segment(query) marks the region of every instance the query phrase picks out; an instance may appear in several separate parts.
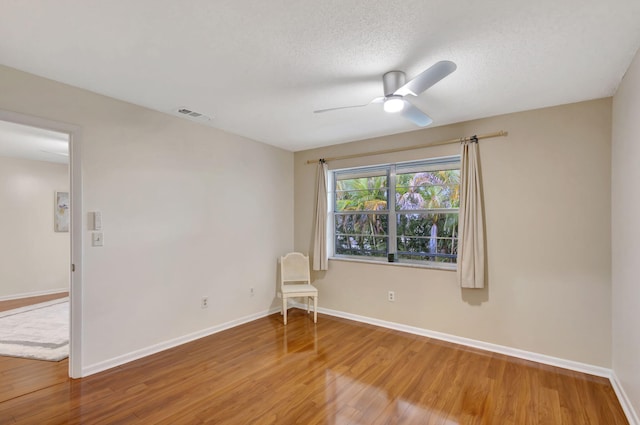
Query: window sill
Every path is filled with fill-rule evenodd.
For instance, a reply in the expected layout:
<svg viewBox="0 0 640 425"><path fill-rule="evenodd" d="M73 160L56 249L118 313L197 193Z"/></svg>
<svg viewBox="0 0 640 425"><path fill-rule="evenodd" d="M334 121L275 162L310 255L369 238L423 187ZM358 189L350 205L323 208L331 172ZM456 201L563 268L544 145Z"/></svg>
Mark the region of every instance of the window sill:
<svg viewBox="0 0 640 425"><path fill-rule="evenodd" d="M457 269L457 264L444 264L440 265L434 264L424 264L401 262L389 262L381 260L376 260L364 259L349 257L329 257L329 260L334 261L352 262L361 263L373 264L386 266L403 267L426 269L430 269L446 271L451 271L455 272Z"/></svg>

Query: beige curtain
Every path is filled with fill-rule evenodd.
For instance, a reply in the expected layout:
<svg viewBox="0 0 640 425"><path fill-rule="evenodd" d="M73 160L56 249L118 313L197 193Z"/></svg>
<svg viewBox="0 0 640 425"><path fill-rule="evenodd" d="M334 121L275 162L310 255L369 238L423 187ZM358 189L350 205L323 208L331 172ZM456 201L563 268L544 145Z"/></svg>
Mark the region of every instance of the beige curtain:
<svg viewBox="0 0 640 425"><path fill-rule="evenodd" d="M481 185L479 165L479 149L477 139L474 135L471 141L462 143L461 162L461 178L459 220L459 232L457 264L457 275L461 288L484 288L485 282L485 249L484 216L481 192Z"/></svg>
<svg viewBox="0 0 640 425"><path fill-rule="evenodd" d="M317 195L315 212L314 235L313 262L313 270L328 270L326 231L327 219L327 195L326 176L327 166L324 160L319 160L317 167L316 181L317 189L316 191Z"/></svg>

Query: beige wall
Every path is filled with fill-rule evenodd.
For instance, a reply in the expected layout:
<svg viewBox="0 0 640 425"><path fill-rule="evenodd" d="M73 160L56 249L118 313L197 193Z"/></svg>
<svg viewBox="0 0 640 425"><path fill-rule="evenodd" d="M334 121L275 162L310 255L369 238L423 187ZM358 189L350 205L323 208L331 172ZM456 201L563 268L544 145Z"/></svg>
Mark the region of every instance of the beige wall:
<svg viewBox="0 0 640 425"><path fill-rule="evenodd" d="M69 185L68 165L63 164L4 157L0 157L0 236L0 299L7 299L61 290L69 290L69 256L70 252L69 233L54 232L54 191L68 191Z"/></svg>
<svg viewBox="0 0 640 425"><path fill-rule="evenodd" d="M489 285L485 290L459 290L453 272L331 261L329 272L315 275L323 307L424 328L606 367L611 365L611 303L610 194L611 100L606 99L519 113L314 150L294 154L227 133L0 66L0 108L81 126L84 219L89 211L100 210L103 214L105 247L90 248L89 232L84 233L84 365L88 366L270 308L275 305L276 257L289 250L311 251L314 166L305 165L307 159L387 148L504 129L510 132L509 137L483 141L481 151L487 219ZM459 149L453 145L377 157L331 163L332 168L455 154ZM397 302L386 302L386 290L396 290ZM200 297L209 296L210 308L200 309Z"/></svg>
<svg viewBox="0 0 640 425"><path fill-rule="evenodd" d="M613 368L638 417L640 416L640 280L637 267L640 256L640 156L640 53L638 53L618 89L613 101L612 196L612 271L613 293Z"/></svg>
<svg viewBox="0 0 640 425"><path fill-rule="evenodd" d="M0 108L79 126L82 131L83 220L90 211L100 210L103 216L104 247L91 248L88 230L83 235L83 369L91 366L253 314L261 313L278 304L275 299L276 259L293 248L293 177L292 153L182 119L136 106L8 68L0 66ZM202 296L209 296L209 309L200 309ZM250 287L256 288L252 297Z"/></svg>
<svg viewBox="0 0 640 425"><path fill-rule="evenodd" d="M315 167L305 163L308 159L371 151L501 130L509 130L509 137L481 141L481 161L484 184L488 253L488 289L463 291L457 286L455 272L329 260L329 271L315 274L315 284L319 287L321 307L446 333L605 367L611 366L610 150L611 146L611 98L586 102L518 113L296 153L294 158L295 178L295 249L306 252L311 250L311 244ZM332 168L426 158L458 153L459 146L450 145L415 151L329 163ZM395 290L397 300L392 303L386 300L387 290Z"/></svg>

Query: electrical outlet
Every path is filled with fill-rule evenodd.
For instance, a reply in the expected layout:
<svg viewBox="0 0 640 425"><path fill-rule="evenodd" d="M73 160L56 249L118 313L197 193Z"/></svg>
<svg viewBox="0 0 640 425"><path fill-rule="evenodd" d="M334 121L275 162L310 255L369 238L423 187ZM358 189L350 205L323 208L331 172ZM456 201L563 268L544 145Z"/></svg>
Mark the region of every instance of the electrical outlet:
<svg viewBox="0 0 640 425"><path fill-rule="evenodd" d="M395 301L395 292L393 291L388 291L388 301L393 302Z"/></svg>
<svg viewBox="0 0 640 425"><path fill-rule="evenodd" d="M202 297L201 302L201 308L204 309L208 308L208 297Z"/></svg>
<svg viewBox="0 0 640 425"><path fill-rule="evenodd" d="M255 293L255 290L252 286L250 289L250 293L251 297L253 297Z"/></svg>

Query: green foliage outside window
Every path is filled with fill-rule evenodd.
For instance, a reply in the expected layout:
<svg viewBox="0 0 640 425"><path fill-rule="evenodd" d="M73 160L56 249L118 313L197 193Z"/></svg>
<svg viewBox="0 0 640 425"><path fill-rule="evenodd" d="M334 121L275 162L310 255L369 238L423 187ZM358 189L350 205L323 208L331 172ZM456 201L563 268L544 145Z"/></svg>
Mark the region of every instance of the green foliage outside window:
<svg viewBox="0 0 640 425"><path fill-rule="evenodd" d="M348 214L335 214L336 253L350 255L377 256L386 256L388 251L388 214L379 212L387 211L387 198L388 194L387 175L381 176L340 180L336 181L336 212L343 212L353 211L358 213Z"/></svg>
<svg viewBox="0 0 640 425"><path fill-rule="evenodd" d="M402 174L397 175L396 192L397 227L397 248L399 258L418 260L425 260L455 263L457 252L457 242L458 212L450 210L459 208L459 198L460 170L440 170L440 171ZM430 212L418 212L414 210L427 210Z"/></svg>
<svg viewBox="0 0 640 425"><path fill-rule="evenodd" d="M395 237L396 255L399 260L413 260L455 263L457 254L458 211L460 199L460 169L446 169L433 171L431 166L431 171L399 173L395 176L390 173L365 177L345 178L336 175L335 186L334 230L335 234L335 254L376 257L386 257L390 248L389 237ZM395 182L395 201L389 205L389 182ZM390 207L395 216L395 223L389 223ZM394 169L392 164L388 170Z"/></svg>

